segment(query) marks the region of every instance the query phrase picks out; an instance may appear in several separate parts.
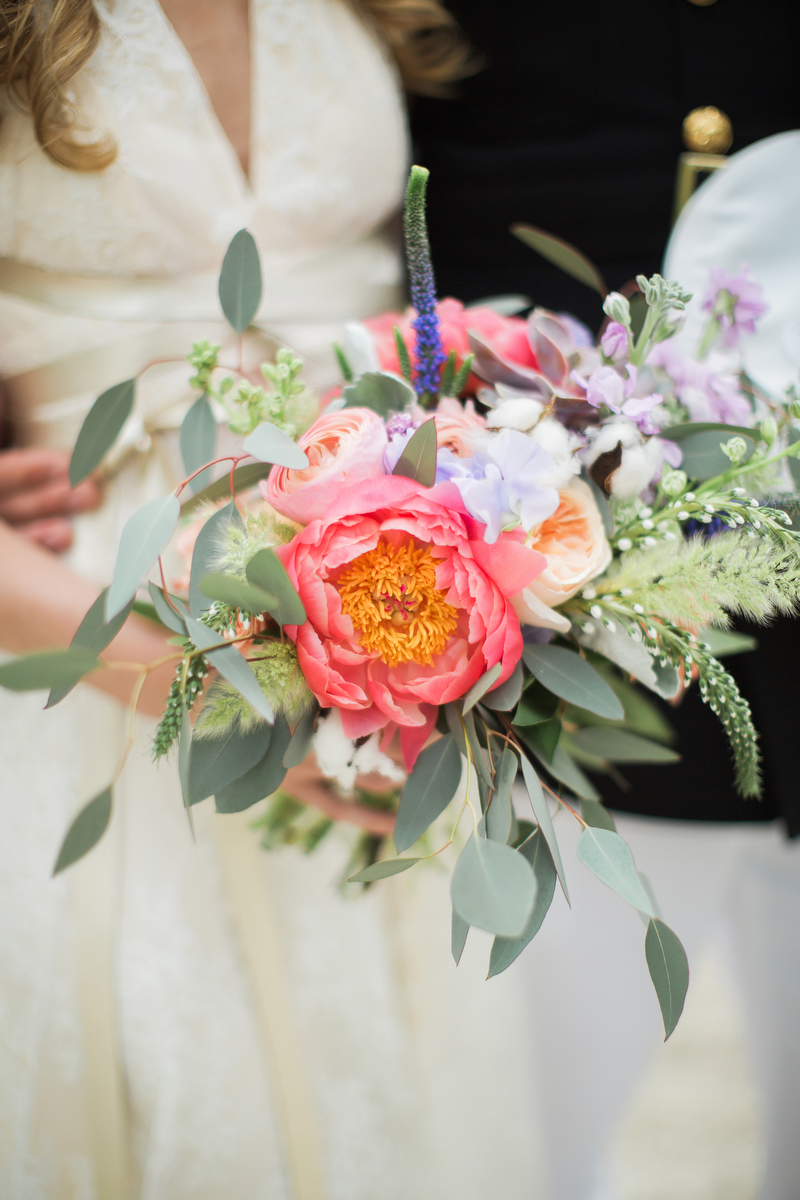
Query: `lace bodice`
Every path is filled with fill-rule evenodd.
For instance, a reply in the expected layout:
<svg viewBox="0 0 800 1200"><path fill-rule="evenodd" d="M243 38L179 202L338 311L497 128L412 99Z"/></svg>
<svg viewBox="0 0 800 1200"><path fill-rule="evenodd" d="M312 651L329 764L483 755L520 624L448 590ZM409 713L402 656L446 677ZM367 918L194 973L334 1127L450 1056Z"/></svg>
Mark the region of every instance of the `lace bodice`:
<svg viewBox="0 0 800 1200"><path fill-rule="evenodd" d="M246 176L215 114L193 62L156 0L99 0L104 31L99 48L74 85L81 107L96 127L116 137L118 160L103 172L86 174L66 170L53 163L36 144L31 119L6 103L0 135L0 255L54 272L84 276L179 276L218 271L227 244L238 229L248 227L257 239L266 275L281 277L337 253L337 273L362 274L365 284L398 282L400 275L396 251L374 234L398 208L407 158L406 128L395 72L381 46L345 0L251 0L252 90L251 181ZM54 315L43 347L41 310L29 311L29 304L0 296L0 371L7 376L119 335L115 324Z"/></svg>

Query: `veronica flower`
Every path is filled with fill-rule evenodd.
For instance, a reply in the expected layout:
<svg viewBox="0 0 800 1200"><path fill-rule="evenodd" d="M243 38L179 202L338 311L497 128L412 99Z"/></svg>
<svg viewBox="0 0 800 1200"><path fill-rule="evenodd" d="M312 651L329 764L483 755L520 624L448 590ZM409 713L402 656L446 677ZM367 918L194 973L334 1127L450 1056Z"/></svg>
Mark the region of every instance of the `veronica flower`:
<svg viewBox="0 0 800 1200"><path fill-rule="evenodd" d="M404 229L411 302L417 314L411 324L416 333L414 386L419 396L438 394L441 368L446 359L442 346L435 283L425 217L425 195L429 171L415 165L409 177L404 212Z"/></svg>

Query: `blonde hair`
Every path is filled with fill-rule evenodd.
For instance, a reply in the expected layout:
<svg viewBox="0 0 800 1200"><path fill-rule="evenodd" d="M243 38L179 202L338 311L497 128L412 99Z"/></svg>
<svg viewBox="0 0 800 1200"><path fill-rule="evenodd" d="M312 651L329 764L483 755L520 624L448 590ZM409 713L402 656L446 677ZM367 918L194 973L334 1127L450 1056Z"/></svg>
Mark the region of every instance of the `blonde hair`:
<svg viewBox="0 0 800 1200"><path fill-rule="evenodd" d="M93 132L87 126L68 85L93 54L101 38L101 23L93 0L0 0L0 87L4 85L13 104L31 114L38 143L53 161L72 170L90 172L102 170L115 160L117 147L110 135ZM394 53L408 90L432 94L443 93L448 83L472 70L470 52L454 19L437 0L351 0L381 32Z"/></svg>

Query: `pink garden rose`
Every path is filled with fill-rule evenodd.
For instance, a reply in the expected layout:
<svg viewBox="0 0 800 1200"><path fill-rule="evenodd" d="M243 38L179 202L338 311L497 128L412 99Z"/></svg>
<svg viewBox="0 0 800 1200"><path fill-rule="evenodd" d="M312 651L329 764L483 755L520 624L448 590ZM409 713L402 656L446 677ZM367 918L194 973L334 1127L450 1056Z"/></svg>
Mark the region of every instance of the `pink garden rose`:
<svg viewBox="0 0 800 1200"><path fill-rule="evenodd" d="M299 470L275 466L260 487L263 497L277 512L302 525L321 517L345 484L384 473L384 454L388 441L384 423L378 415L367 408L349 408L331 413L323 413L297 441L308 457L309 467Z"/></svg>
<svg viewBox="0 0 800 1200"><path fill-rule="evenodd" d="M464 405L456 399L444 397L440 400L434 417L437 436L437 448L447 449L459 457L471 457L480 439L486 435L487 428L486 419L475 411L474 403L469 399Z"/></svg>
<svg viewBox="0 0 800 1200"><path fill-rule="evenodd" d="M345 734L354 739L384 728L388 736L399 726L404 757L409 770L433 728L438 705L457 700L496 662L503 666L497 685L507 679L522 655L520 623L509 601L547 566L544 556L524 545L524 532L503 533L493 546L483 542L483 525L468 516L457 490L450 482L430 489L401 475L366 479L340 491L330 509L277 551L304 604L309 619L299 627L286 626L286 632L296 643L300 668L322 707L339 707Z"/></svg>
<svg viewBox="0 0 800 1200"><path fill-rule="evenodd" d="M536 368L538 364L528 336L527 322L522 318L503 316L484 306L468 308L454 298L445 298L437 304L437 312L440 322L440 331L444 352L455 351L460 363L469 352L469 331L473 330L501 357L531 368ZM410 326L415 314L410 308L404 313L390 312L362 321L372 337L381 369L401 373L393 331L394 325L399 328L412 352L416 334ZM471 375L466 391L473 392L480 386L480 381Z"/></svg>

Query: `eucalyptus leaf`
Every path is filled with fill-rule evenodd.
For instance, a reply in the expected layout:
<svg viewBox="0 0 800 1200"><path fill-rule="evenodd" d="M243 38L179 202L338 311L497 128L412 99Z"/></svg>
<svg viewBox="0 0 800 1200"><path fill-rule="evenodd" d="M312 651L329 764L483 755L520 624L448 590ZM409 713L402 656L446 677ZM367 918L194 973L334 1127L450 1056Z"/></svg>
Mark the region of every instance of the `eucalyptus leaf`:
<svg viewBox="0 0 800 1200"><path fill-rule="evenodd" d="M275 792L280 786L286 774L283 760L291 738L289 727L284 717L279 714L275 718L268 744L265 735L269 733L270 727L261 727L262 744L266 745L263 755L249 770L222 789L218 789L215 794L216 812L228 814L243 811Z"/></svg>
<svg viewBox="0 0 800 1200"><path fill-rule="evenodd" d="M133 606L133 600L110 622L106 623L104 619L105 589L91 606L72 639L71 648L84 647L98 655L111 643L127 620ZM45 708L52 708L67 696L76 684L77 680L72 683L66 683L52 689Z"/></svg>
<svg viewBox="0 0 800 1200"><path fill-rule="evenodd" d="M493 943L490 958L488 979L507 969L537 933L552 902L557 876L551 855L541 831L537 829L519 846L519 851L532 866L536 887L534 904L526 926L521 935L515 938L496 937Z"/></svg>
<svg viewBox="0 0 800 1200"><path fill-rule="evenodd" d="M546 763L551 765L562 734L562 722L557 716L547 721L538 723L530 727L526 733L526 741L537 749Z"/></svg>
<svg viewBox="0 0 800 1200"><path fill-rule="evenodd" d="M220 574L209 574L200 580L199 586L202 593L213 600L254 615L259 615L269 611L277 602L275 596L270 593L230 575Z"/></svg>
<svg viewBox="0 0 800 1200"><path fill-rule="evenodd" d="M533 307L534 302L531 297L524 294L502 294L485 297L470 302L466 307L467 314L471 309L482 308L489 308L500 316L513 316Z"/></svg>
<svg viewBox="0 0 800 1200"><path fill-rule="evenodd" d="M511 232L524 243L563 271L605 297L608 293L608 289L602 276L596 266L572 245L553 235L527 224L516 224L511 226Z"/></svg>
<svg viewBox="0 0 800 1200"><path fill-rule="evenodd" d="M108 389L99 396L90 409L79 432L69 465L69 479L71 486L75 487L89 476L99 465L116 440L132 410L135 397L136 379L129 379Z"/></svg>
<svg viewBox="0 0 800 1200"><path fill-rule="evenodd" d="M274 714L248 662L234 645L219 646L220 637L200 622L187 616L187 628L194 645L199 649L205 650L208 646L217 645L218 649L208 650L206 657L211 664L248 702L255 711L271 725L274 721Z"/></svg>
<svg viewBox="0 0 800 1200"><path fill-rule="evenodd" d="M192 474L214 458L217 438L217 424L210 404L206 395L201 395L188 410L182 422L180 433L180 447L183 464L187 476ZM197 494L211 482L213 469L209 468L196 475L189 485L193 493Z"/></svg>
<svg viewBox="0 0 800 1200"><path fill-rule="evenodd" d="M521 761L524 780L534 814L540 830L546 842L565 897L569 903L569 896L560 853L548 805L539 780L532 766L523 754Z"/></svg>
<svg viewBox="0 0 800 1200"><path fill-rule="evenodd" d="M731 469L732 463L720 448L721 443L727 442L731 436L743 437L747 449L740 462L747 462L755 450L755 443L752 430L747 430L748 436L709 431L694 433L681 439L680 444L682 455L681 468L691 480L702 481L710 479ZM672 438L672 430L667 430L665 436Z"/></svg>
<svg viewBox="0 0 800 1200"><path fill-rule="evenodd" d="M463 700L462 712L467 714L474 706L492 687L502 672L502 663L498 662L479 679L466 694Z"/></svg>
<svg viewBox="0 0 800 1200"><path fill-rule="evenodd" d="M457 967L460 962L463 952L469 930L469 925L458 913L455 908L452 909L451 930L451 952Z"/></svg>
<svg viewBox="0 0 800 1200"><path fill-rule="evenodd" d="M435 483L437 464L437 445L435 421L431 419L424 422L413 434L399 458L392 473L393 475L407 477L427 487L432 487Z"/></svg>
<svg viewBox="0 0 800 1200"><path fill-rule="evenodd" d="M270 594L276 599L267 609L281 627L286 625L297 626L301 625L308 619L302 602L281 561L273 549L265 548L260 551L247 563L246 574L248 582Z"/></svg>
<svg viewBox="0 0 800 1200"><path fill-rule="evenodd" d="M614 516L609 505L607 495L591 477L587 471L582 471L581 477L591 490L596 506L600 514L606 538L610 538L613 534L615 526Z"/></svg>
<svg viewBox="0 0 800 1200"><path fill-rule="evenodd" d="M800 491L800 460L793 455L786 457L786 463L796 491ZM788 439L789 445L794 445L800 438L800 430L794 428L790 428L788 434ZM752 437L754 431L749 431ZM793 526L796 521L793 518Z"/></svg>
<svg viewBox="0 0 800 1200"><path fill-rule="evenodd" d="M422 859L415 857L384 860L370 865L349 878L349 882L369 883L378 881L395 875L404 872Z"/></svg>
<svg viewBox="0 0 800 1200"><path fill-rule="evenodd" d="M190 575L189 598L191 616L198 617L211 606L212 600L201 590L200 583L207 576L213 573L231 523L242 525L241 517L234 503L230 502L207 519L198 533L193 550Z"/></svg>
<svg viewBox="0 0 800 1200"><path fill-rule="evenodd" d="M756 638L749 635L742 634L732 630L724 630L713 628L703 628L698 635L698 640L704 642L709 648L712 655L716 658L734 655L758 649L758 642Z"/></svg>
<svg viewBox="0 0 800 1200"><path fill-rule="evenodd" d="M230 472L226 472L222 477L205 487L196 495L184 502L181 509L181 515L186 517L207 504L215 502L231 495L231 487ZM233 474L234 489L236 493L246 492L268 476L272 468L272 463L253 462L236 468Z"/></svg>
<svg viewBox="0 0 800 1200"><path fill-rule="evenodd" d="M177 634L186 635L186 628L182 613L187 612L183 603L174 596L170 596L178 612L173 609L167 601L164 591L151 581L149 585L149 591L157 615L162 624Z"/></svg>
<svg viewBox="0 0 800 1200"><path fill-rule="evenodd" d="M553 717L557 710L559 702L558 696L534 679L522 693L515 713L512 719L512 724L516 726L529 726L548 721Z"/></svg>
<svg viewBox="0 0 800 1200"><path fill-rule="evenodd" d="M193 805L210 796L215 795L246 773L263 758L269 746L272 732L271 727L259 724L244 732L237 722L221 736L193 739L189 772L189 804Z"/></svg>
<svg viewBox="0 0 800 1200"><path fill-rule="evenodd" d="M305 759L312 749L316 718L319 712L319 705L314 701L306 710L298 721L286 751L283 758L283 765L288 769L300 765Z"/></svg>
<svg viewBox="0 0 800 1200"><path fill-rule="evenodd" d="M643 887L650 900L653 912L656 919L662 919L662 914L653 888L647 875L641 871L637 871ZM648 919L644 914L640 913L639 915L647 926Z"/></svg>
<svg viewBox="0 0 800 1200"><path fill-rule="evenodd" d="M672 930L659 919L650 919L645 938L645 952L647 964L660 1006L667 1040L676 1026L682 1012L689 983L689 968L685 950Z"/></svg>
<svg viewBox="0 0 800 1200"><path fill-rule="evenodd" d="M621 729L605 727L588 727L574 732L571 736L573 741L580 750L609 762L630 763L642 762L667 763L680 761L680 755L668 747Z"/></svg>
<svg viewBox="0 0 800 1200"><path fill-rule="evenodd" d="M472 758L479 780L479 784L483 784L487 788L491 787L492 779L490 768L490 762L487 758L487 753L481 745L478 738L472 711L462 715L463 724L466 734Z"/></svg>
<svg viewBox="0 0 800 1200"><path fill-rule="evenodd" d="M186 704L181 705L181 727L179 737L178 758L179 776L181 783L182 794L184 806L188 809L191 803L190 796L190 775L192 752L193 731Z"/></svg>
<svg viewBox="0 0 800 1200"><path fill-rule="evenodd" d="M112 790L110 785L85 805L75 818L66 834L58 855L53 871L54 876L81 858L99 842L109 823L112 805Z"/></svg>
<svg viewBox="0 0 800 1200"><path fill-rule="evenodd" d="M461 718L460 711L455 704L446 704L444 710L446 723L458 747L460 752L466 760L468 755L466 737Z"/></svg>
<svg viewBox="0 0 800 1200"><path fill-rule="evenodd" d="M599 878L636 909L650 916L654 916L651 901L640 880L630 849L625 841L615 831L589 826L583 832L578 842L577 856L581 862Z"/></svg>
<svg viewBox="0 0 800 1200"><path fill-rule="evenodd" d="M255 241L249 231L242 229L233 237L223 260L218 287L220 303L225 317L237 334L241 334L251 323L258 311L262 295L262 275L259 254Z"/></svg>
<svg viewBox="0 0 800 1200"><path fill-rule="evenodd" d="M595 787L575 761L565 750L560 742L556 748L551 761L547 761L535 745L529 741L526 734L523 740L537 759L553 778L567 787L578 797L593 801L599 801L600 797Z"/></svg>
<svg viewBox="0 0 800 1200"><path fill-rule="evenodd" d="M105 618L109 622L134 598L137 590L166 548L176 528L180 514L180 503L173 493L152 501L135 513L127 522L122 532L114 576L105 598Z"/></svg>
<svg viewBox="0 0 800 1200"><path fill-rule="evenodd" d="M291 469L305 469L310 465L307 456L294 440L272 423L263 421L245 440L243 444L244 451L259 460Z"/></svg>
<svg viewBox="0 0 800 1200"><path fill-rule="evenodd" d="M595 801L580 800L580 815L586 824L596 828L606 829L616 832L616 827L612 816L602 803Z"/></svg>
<svg viewBox="0 0 800 1200"><path fill-rule="evenodd" d="M443 812L457 791L462 776L462 757L452 736L448 734L437 740L421 752L404 786L400 797L394 833L394 839L398 854L413 845L437 817Z"/></svg>
<svg viewBox="0 0 800 1200"><path fill-rule="evenodd" d="M521 662L518 662L509 678L502 684L488 692L481 701L486 707L494 711L509 712L518 704L522 691L524 676Z"/></svg>
<svg viewBox="0 0 800 1200"><path fill-rule="evenodd" d="M90 648L76 646L68 649L38 652L17 657L0 665L0 687L19 692L51 688L72 687L85 675L103 665Z"/></svg>
<svg viewBox="0 0 800 1200"><path fill-rule="evenodd" d="M416 401L416 394L409 384L393 375L378 371L369 371L362 374L356 382L344 388L342 394L345 408L361 407L370 409L385 419L391 412L400 412Z"/></svg>
<svg viewBox="0 0 800 1200"><path fill-rule="evenodd" d="M535 878L529 862L525 857L505 844L480 837L472 833L456 864L451 883L451 895L454 907L465 922L493 933L511 937L520 936L528 922L534 903L536 887Z"/></svg>
<svg viewBox="0 0 800 1200"><path fill-rule="evenodd" d="M486 813L486 833L489 838L505 843L509 841L513 822L513 810L511 797L512 789L519 767L519 761L513 750L507 746L500 757L495 776L495 790Z"/></svg>
<svg viewBox="0 0 800 1200"><path fill-rule="evenodd" d="M719 436L719 441L725 441L734 436L742 436L755 441L762 440L762 435L758 427L748 427L712 422L687 422L670 426L663 431L663 436L675 441L681 441L698 433L711 433ZM729 467L731 460L727 460Z"/></svg>
<svg viewBox="0 0 800 1200"><path fill-rule="evenodd" d="M565 648L548 644L529 644L523 648L523 659L527 667L542 685L559 697L604 717L620 720L624 717L623 707L610 687L585 659Z"/></svg>

